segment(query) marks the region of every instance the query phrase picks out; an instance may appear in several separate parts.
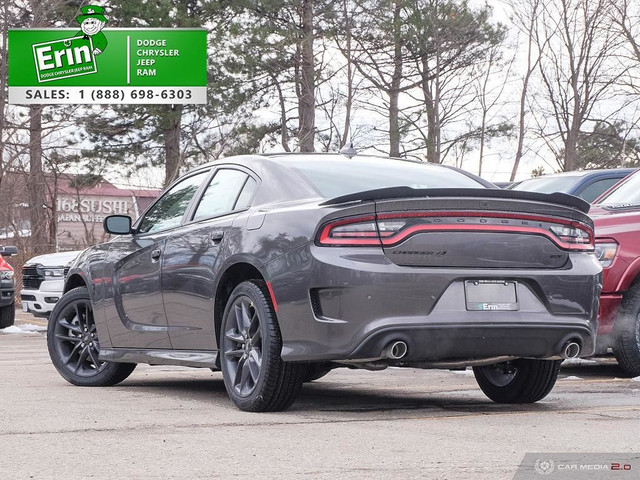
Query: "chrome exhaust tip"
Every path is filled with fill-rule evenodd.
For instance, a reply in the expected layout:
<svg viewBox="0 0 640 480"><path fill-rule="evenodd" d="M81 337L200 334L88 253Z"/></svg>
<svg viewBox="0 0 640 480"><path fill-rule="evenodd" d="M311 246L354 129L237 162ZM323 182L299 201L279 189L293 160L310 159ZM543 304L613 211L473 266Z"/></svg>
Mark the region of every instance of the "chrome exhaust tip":
<svg viewBox="0 0 640 480"><path fill-rule="evenodd" d="M561 355L563 359L575 358L579 355L580 351L580 346L578 343L570 341L571 342L567 342L564 347Z"/></svg>
<svg viewBox="0 0 640 480"><path fill-rule="evenodd" d="M386 358L394 360L398 360L403 358L407 353L408 349L407 345L404 341L398 340L389 343L384 349L382 353L383 358Z"/></svg>

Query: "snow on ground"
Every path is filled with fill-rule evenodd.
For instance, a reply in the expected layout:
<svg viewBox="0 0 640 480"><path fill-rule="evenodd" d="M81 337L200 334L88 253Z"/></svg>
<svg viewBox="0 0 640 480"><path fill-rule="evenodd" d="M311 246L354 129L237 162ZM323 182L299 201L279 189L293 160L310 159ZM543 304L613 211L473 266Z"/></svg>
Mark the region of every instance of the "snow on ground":
<svg viewBox="0 0 640 480"><path fill-rule="evenodd" d="M46 327L30 324L22 324L20 325L14 325L0 330L0 334L34 334L48 330Z"/></svg>
<svg viewBox="0 0 640 480"><path fill-rule="evenodd" d="M569 376L567 377L566 377L562 380L581 380L581 378L576 376Z"/></svg>
<svg viewBox="0 0 640 480"><path fill-rule="evenodd" d="M640 376L638 376L633 378L632 377L631 381L640 382Z"/></svg>
<svg viewBox="0 0 640 480"><path fill-rule="evenodd" d="M567 359L563 361L562 366L566 367L570 366L591 365L599 363L595 360L586 359L578 358L570 358L572 359Z"/></svg>
<svg viewBox="0 0 640 480"><path fill-rule="evenodd" d="M451 372L457 374L462 375L473 376L474 374L472 369L467 369L463 370L451 370Z"/></svg>

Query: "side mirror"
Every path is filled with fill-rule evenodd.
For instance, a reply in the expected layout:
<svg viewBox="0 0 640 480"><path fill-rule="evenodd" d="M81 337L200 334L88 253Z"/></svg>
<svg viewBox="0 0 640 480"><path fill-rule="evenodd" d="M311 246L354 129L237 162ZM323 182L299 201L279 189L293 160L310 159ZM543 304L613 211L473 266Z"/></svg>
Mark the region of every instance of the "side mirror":
<svg viewBox="0 0 640 480"><path fill-rule="evenodd" d="M5 247L0 247L0 255L3 256L10 256L14 255L18 253L18 250L16 246L3 246Z"/></svg>
<svg viewBox="0 0 640 480"><path fill-rule="evenodd" d="M132 221L131 217L122 215L112 215L106 217L103 222L104 229L107 233L119 235L125 235L131 233L131 229Z"/></svg>

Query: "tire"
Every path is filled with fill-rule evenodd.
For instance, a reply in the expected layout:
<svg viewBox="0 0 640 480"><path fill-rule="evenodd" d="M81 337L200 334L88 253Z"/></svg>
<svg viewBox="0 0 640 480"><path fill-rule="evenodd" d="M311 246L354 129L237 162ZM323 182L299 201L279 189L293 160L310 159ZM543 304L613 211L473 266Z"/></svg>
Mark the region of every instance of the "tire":
<svg viewBox="0 0 640 480"><path fill-rule="evenodd" d="M487 397L498 403L512 403L517 404L537 402L547 396L555 384L560 368L561 360L518 359L513 361L485 366L473 367L474 374L478 384Z"/></svg>
<svg viewBox="0 0 640 480"><path fill-rule="evenodd" d="M640 376L640 284L636 284L625 293L615 325L614 330L615 337L613 350L616 358L621 368L630 376Z"/></svg>
<svg viewBox="0 0 640 480"><path fill-rule="evenodd" d="M14 325L15 319L15 301L8 305L0 308L0 330L8 327Z"/></svg>
<svg viewBox="0 0 640 480"><path fill-rule="evenodd" d="M87 287L78 287L63 295L54 308L50 316L47 332L47 344L50 357L55 367L63 378L74 385L83 386L108 386L117 384L127 378L135 370L136 364L124 363L104 362L99 360L99 340L93 316L93 311Z"/></svg>
<svg viewBox="0 0 640 480"><path fill-rule="evenodd" d="M312 382L321 378L328 374L332 369L324 363L308 363L307 366L307 370L304 377L304 383Z"/></svg>
<svg viewBox="0 0 640 480"><path fill-rule="evenodd" d="M241 410L252 412L281 411L286 409L294 402L303 382L306 371L306 364L286 363L280 357L282 341L276 315L272 306L266 285L263 281L252 280L241 283L233 290L224 311L220 334L220 360L225 387L233 403Z"/></svg>

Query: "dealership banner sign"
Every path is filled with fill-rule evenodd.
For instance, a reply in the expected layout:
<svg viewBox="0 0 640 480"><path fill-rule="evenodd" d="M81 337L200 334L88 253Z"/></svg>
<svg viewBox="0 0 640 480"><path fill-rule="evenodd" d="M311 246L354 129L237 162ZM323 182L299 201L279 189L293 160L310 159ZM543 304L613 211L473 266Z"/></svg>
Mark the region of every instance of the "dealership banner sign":
<svg viewBox="0 0 640 480"><path fill-rule="evenodd" d="M207 29L180 29L104 28L107 21L99 7L85 7L77 19L81 29L9 29L8 83L10 104L205 104L207 77Z"/></svg>

